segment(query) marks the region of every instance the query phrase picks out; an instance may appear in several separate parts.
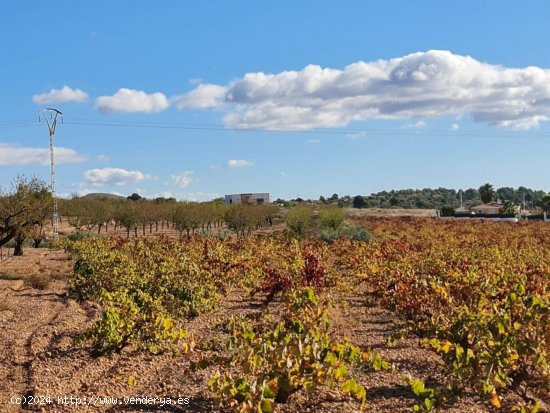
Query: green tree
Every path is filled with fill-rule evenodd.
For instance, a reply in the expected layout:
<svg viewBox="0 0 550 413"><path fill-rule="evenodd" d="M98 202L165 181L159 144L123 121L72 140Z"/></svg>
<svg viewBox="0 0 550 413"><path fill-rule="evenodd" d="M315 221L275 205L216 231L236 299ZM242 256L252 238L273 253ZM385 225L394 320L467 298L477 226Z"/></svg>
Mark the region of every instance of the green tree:
<svg viewBox="0 0 550 413"><path fill-rule="evenodd" d="M114 218L117 223L121 226L125 228L127 232L127 238L129 238L130 232L132 230L134 230L134 236L137 237L137 228L139 223L136 211L135 203L131 202L125 201L117 204L116 208L114 212Z"/></svg>
<svg viewBox="0 0 550 413"><path fill-rule="evenodd" d="M311 228L312 224L313 211L311 207L306 205L299 205L290 209L286 215L285 219L287 227L291 234L295 236L300 238L306 236Z"/></svg>
<svg viewBox="0 0 550 413"><path fill-rule="evenodd" d="M455 216L455 209L453 206L449 205L444 205L441 209L441 216L447 217L451 216Z"/></svg>
<svg viewBox="0 0 550 413"><path fill-rule="evenodd" d="M511 201L520 201L521 203L521 193L520 195L520 199L517 199L517 195L515 189L511 187L502 187L497 189L496 194L498 197L502 202Z"/></svg>
<svg viewBox="0 0 550 413"><path fill-rule="evenodd" d="M363 196L358 195L353 198L353 208L365 208L368 206L367 202Z"/></svg>
<svg viewBox="0 0 550 413"><path fill-rule="evenodd" d="M478 191L480 196L483 203L488 203L492 202L495 198L496 193L495 192L493 185L486 183L480 187Z"/></svg>
<svg viewBox="0 0 550 413"><path fill-rule="evenodd" d="M550 213L550 192L542 197L542 208L544 212Z"/></svg>
<svg viewBox="0 0 550 413"><path fill-rule="evenodd" d="M138 201L144 199L137 193L132 193L132 195L128 196L127 199L130 200L134 201Z"/></svg>
<svg viewBox="0 0 550 413"><path fill-rule="evenodd" d="M192 223L191 217L189 211L189 204L183 203L178 203L172 212L172 216L171 218L175 228L179 233L181 238L183 237L183 233L185 230L188 236L192 228Z"/></svg>
<svg viewBox="0 0 550 413"><path fill-rule="evenodd" d="M112 221L114 213L114 207L113 202L107 199L98 199L95 203L95 209L92 214L93 220L98 229L98 233L99 235L103 226L105 227L105 232L109 231L108 230L108 224Z"/></svg>
<svg viewBox="0 0 550 413"><path fill-rule="evenodd" d="M69 224L74 227L79 231L84 227L86 219L86 200L81 198L75 197L70 200L65 201L61 204L61 208L60 210L61 214L65 216Z"/></svg>
<svg viewBox="0 0 550 413"><path fill-rule="evenodd" d="M320 208L319 212L319 216L320 224L322 228L328 228L336 230L342 225L346 217L345 211L341 208L328 206Z"/></svg>
<svg viewBox="0 0 550 413"><path fill-rule="evenodd" d="M257 221L255 215L255 207L250 205L231 205L226 211L224 218L228 228L236 232L238 236L242 236L249 232L257 226Z"/></svg>

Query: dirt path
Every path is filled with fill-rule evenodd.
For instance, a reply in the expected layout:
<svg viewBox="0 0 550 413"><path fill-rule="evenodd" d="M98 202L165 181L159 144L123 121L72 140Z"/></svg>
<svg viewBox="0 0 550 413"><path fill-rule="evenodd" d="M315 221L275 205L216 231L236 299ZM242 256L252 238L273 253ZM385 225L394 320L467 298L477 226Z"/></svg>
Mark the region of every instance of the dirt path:
<svg viewBox="0 0 550 413"><path fill-rule="evenodd" d="M3 405L2 411L17 411L19 408L17 404L11 404L9 399L15 396L34 396L33 362L43 349L44 343L50 342L48 336L55 327L56 323L62 312L67 312L68 306L56 292L41 292L25 287L22 281L17 281L15 285L11 283L11 294L4 298L4 302L8 302L11 308L3 312L0 321L0 328L2 332L0 339L0 346L3 350L0 356L0 391L2 401L8 403Z"/></svg>

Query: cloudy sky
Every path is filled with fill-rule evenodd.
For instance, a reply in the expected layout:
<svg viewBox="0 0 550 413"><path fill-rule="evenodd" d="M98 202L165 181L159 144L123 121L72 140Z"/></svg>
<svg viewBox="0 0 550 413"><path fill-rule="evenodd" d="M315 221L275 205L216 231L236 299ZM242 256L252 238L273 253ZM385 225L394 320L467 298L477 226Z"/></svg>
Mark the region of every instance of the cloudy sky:
<svg viewBox="0 0 550 413"><path fill-rule="evenodd" d="M147 197L172 195L180 199L203 200L235 192L266 192L284 198L366 194L385 189L436 187L468 188L490 182L497 186L529 186L550 191L550 25L550 3L531 0L528 5L512 1L464 1L446 5L440 1L287 1L259 2L251 0L189 2L167 1L94 1L85 5L67 1L50 1L45 9L28 0L3 5L4 18L0 30L2 61L0 68L0 186L7 187L17 174L36 175L49 180L48 133L45 123L38 123L38 110L52 106L64 112L64 124L57 126L55 155L58 163L58 192L65 195L90 192L139 193Z"/></svg>

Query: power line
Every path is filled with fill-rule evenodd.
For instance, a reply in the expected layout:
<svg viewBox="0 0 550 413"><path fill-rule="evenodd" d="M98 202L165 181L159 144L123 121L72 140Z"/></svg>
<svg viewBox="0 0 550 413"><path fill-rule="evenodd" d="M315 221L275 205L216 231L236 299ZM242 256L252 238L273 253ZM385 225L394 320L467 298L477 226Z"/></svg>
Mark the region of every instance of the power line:
<svg viewBox="0 0 550 413"><path fill-rule="evenodd" d="M7 123L19 123L23 122L27 123L31 123L35 124L36 122L36 120L28 119L21 119L17 120L13 119L8 119L10 120L0 120L0 124Z"/></svg>
<svg viewBox="0 0 550 413"><path fill-rule="evenodd" d="M118 122L108 122L92 120L77 120L65 123L69 125L84 126L93 126L147 129L166 129L208 131L233 132L278 133L299 134L307 134L348 135L361 134L365 137L374 137L378 135L430 136L439 136L443 134L451 136L478 136L495 137L525 135L533 136L533 132L523 131L500 130L498 131L460 131L438 130L417 130L395 129L394 130L365 128L361 129L341 128L314 129L300 130L281 130L254 128L217 127L198 125L193 125L173 123L140 123Z"/></svg>
<svg viewBox="0 0 550 413"><path fill-rule="evenodd" d="M336 135L345 135L349 138L374 138L378 136L403 136L420 137L439 136L443 135L451 137L487 137L492 138L526 136L532 137L536 136L541 137L547 136L543 132L507 130L482 130L478 131L468 130L451 131L447 129L431 130L421 129L417 130L403 129L389 129L363 128L359 129L349 128L303 129L298 130L249 128L221 127L202 125L175 123L133 122L120 122L89 119L74 119L64 124L76 126L91 126L121 128L156 129L225 132L282 134ZM36 122L31 120L0 120L0 129L31 127L36 126Z"/></svg>
<svg viewBox="0 0 550 413"><path fill-rule="evenodd" d="M0 121L0 128L5 129L11 128L30 127L34 127L38 126L36 121L26 120L12 120L10 121Z"/></svg>

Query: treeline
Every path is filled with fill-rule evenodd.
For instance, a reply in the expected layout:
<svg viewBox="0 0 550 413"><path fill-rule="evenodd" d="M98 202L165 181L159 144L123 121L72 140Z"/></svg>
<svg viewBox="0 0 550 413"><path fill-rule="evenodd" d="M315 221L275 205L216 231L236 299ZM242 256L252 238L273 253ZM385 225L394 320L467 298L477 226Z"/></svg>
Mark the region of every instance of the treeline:
<svg viewBox="0 0 550 413"><path fill-rule="evenodd" d="M355 196L352 201L352 206L356 208L409 208L440 209L446 206L460 207L460 191L452 189L442 188L432 189L426 188L424 189L412 189L383 191L366 196ZM540 190L535 190L521 186L517 189L510 187L503 187L496 189L495 199L503 203L510 202L517 205L523 205L524 201L527 209L539 209L543 207L544 203L543 199L547 192ZM462 191L462 197L463 207L468 208L483 203L478 189L470 188ZM331 201L338 203L341 198Z"/></svg>
<svg viewBox="0 0 550 413"><path fill-rule="evenodd" d="M75 198L68 200L60 200L59 209L61 217L78 230L94 231L100 234L108 231L110 227L114 230L121 228L125 229L128 238L132 232L136 238L140 232L144 235L166 229L172 229L178 232L180 236L193 234L200 230L204 232L224 226L234 231L239 235L243 235L264 226L273 224L273 220L279 211L278 207L271 205L246 206L242 205L227 205L220 201L203 203L185 202L178 202L173 199L166 199L160 198L155 200L133 199L120 200L106 199Z"/></svg>

